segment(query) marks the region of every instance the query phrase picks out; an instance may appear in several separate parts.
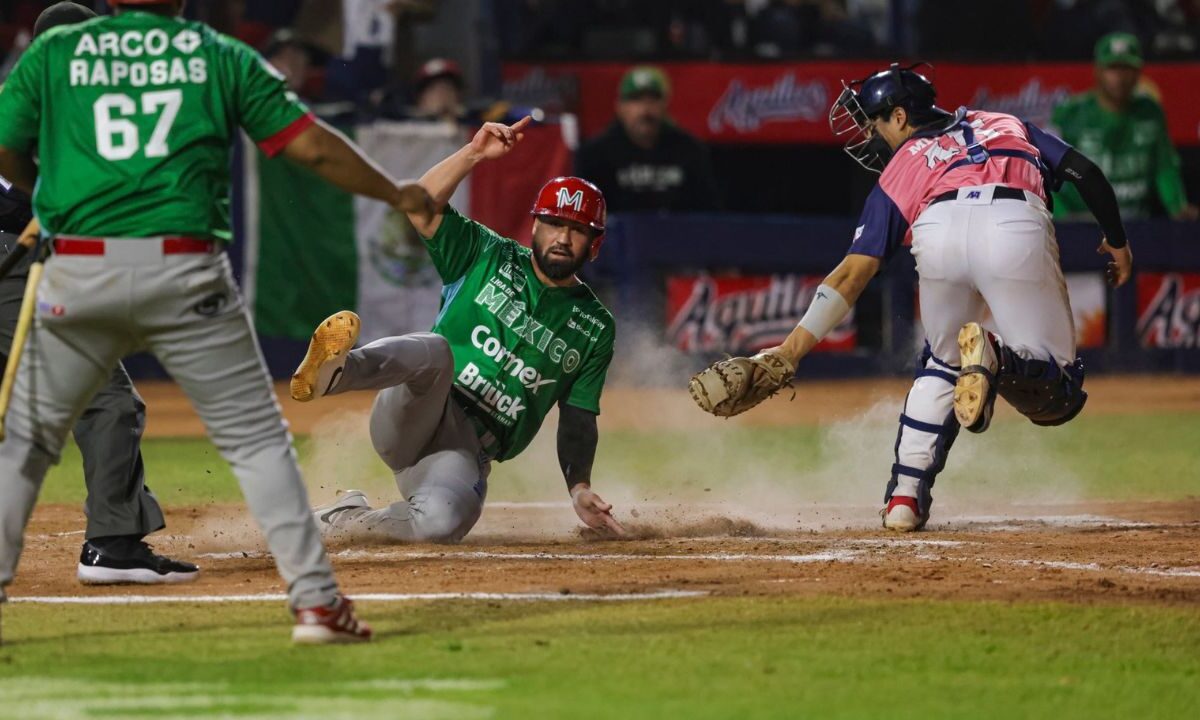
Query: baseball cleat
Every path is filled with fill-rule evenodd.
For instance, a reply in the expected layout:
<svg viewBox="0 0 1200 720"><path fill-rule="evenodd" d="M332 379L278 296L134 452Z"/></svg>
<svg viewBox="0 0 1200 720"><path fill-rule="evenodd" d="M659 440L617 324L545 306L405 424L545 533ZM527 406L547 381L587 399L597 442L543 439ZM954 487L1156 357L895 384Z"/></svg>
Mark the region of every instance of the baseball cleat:
<svg viewBox="0 0 1200 720"><path fill-rule="evenodd" d="M325 319L314 331L306 355L291 378L290 393L293 399L302 402L307 402L318 396L324 396L336 387L343 370L347 354L357 341L361 324L359 317L353 311L341 311Z"/></svg>
<svg viewBox="0 0 1200 720"><path fill-rule="evenodd" d="M339 594L331 605L306 608L297 608L293 610L296 621L293 631L292 639L295 644L334 644L368 642L374 634L368 624L357 619L351 600Z"/></svg>
<svg viewBox="0 0 1200 720"><path fill-rule="evenodd" d="M338 499L331 503L314 509L313 514L318 525L323 531L333 526L338 515L349 509L359 509L370 510L368 498L362 490L346 490L338 492Z"/></svg>
<svg viewBox="0 0 1200 720"><path fill-rule="evenodd" d="M199 568L195 565L155 554L145 542L138 540L122 540L118 542L95 543L89 540L83 544L77 570L77 578L81 583L90 585L113 584L173 584L190 582L198 578Z"/></svg>
<svg viewBox="0 0 1200 720"><path fill-rule="evenodd" d="M922 529L928 520L928 515L922 516L919 512L917 500L911 497L894 495L882 513L883 517L883 525L885 529L901 532L910 532Z"/></svg>
<svg viewBox="0 0 1200 720"><path fill-rule="evenodd" d="M961 426L973 433L982 433L989 427L992 418L996 393L996 374L1000 367L994 342L979 323L972 322L963 326L958 335L961 369L954 391L954 413Z"/></svg>

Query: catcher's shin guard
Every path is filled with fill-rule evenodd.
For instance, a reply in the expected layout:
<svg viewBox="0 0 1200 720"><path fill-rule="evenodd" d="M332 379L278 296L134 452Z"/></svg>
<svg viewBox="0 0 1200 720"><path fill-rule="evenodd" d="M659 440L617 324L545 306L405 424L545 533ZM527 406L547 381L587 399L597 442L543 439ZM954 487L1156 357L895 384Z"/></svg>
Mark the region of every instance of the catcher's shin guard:
<svg viewBox="0 0 1200 720"><path fill-rule="evenodd" d="M904 478L916 481L917 525L901 529L920 529L928 519L932 502L932 488L938 475L944 468L951 448L961 428L953 412L953 391L960 369L935 357L927 345L920 359L913 387L909 394L902 412L894 450L895 458L884 499L885 505L890 502ZM884 525L888 527L885 509Z"/></svg>
<svg viewBox="0 0 1200 720"><path fill-rule="evenodd" d="M1057 426L1070 421L1081 412L1087 400L1087 394L1083 389L1085 373L1082 360L1077 358L1071 365L1060 367L1053 360L1025 359L1006 347L1000 347L1000 369L997 375L997 393L1006 401L1035 424L1043 426Z"/></svg>

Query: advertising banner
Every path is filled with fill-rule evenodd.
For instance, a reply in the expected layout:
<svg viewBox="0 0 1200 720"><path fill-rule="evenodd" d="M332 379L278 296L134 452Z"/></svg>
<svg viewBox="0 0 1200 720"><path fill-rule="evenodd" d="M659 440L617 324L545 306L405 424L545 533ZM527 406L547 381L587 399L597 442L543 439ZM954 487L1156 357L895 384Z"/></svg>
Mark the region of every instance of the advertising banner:
<svg viewBox="0 0 1200 720"><path fill-rule="evenodd" d="M1108 314L1107 309L1108 288L1102 275L1098 273L1065 273L1075 328L1077 347L1081 349L1094 349L1104 347L1107 341Z"/></svg>
<svg viewBox="0 0 1200 720"><path fill-rule="evenodd" d="M660 64L672 83L671 116L682 128L706 141L722 143L786 143L831 144L838 142L828 129L828 109L842 89L842 81L858 80L881 68L878 62L826 62L735 64L690 62ZM949 110L961 106L1010 113L1039 124L1047 124L1053 108L1069 95L1090 89L1094 82L1093 67L1086 63L975 65L946 63L927 72L938 88L938 103ZM618 83L629 65L614 63L565 63L543 64L507 63L502 69L505 99L518 104L542 107L550 112L575 112L580 116L582 136L593 137L612 121ZM1200 63L1147 64L1143 77L1143 87L1163 103L1172 140L1179 145L1200 145L1200 104L1190 100L1200 83Z"/></svg>
<svg viewBox="0 0 1200 720"><path fill-rule="evenodd" d="M725 352L744 355L781 343L804 315L823 277L792 274L762 275L699 275L668 275L666 333L668 342L685 352L702 353ZM853 310L817 347L816 351L848 351L856 348L857 334Z"/></svg>
<svg viewBox="0 0 1200 720"><path fill-rule="evenodd" d="M1193 349L1200 346L1200 273L1138 273L1137 278L1137 333L1141 346L1148 348L1178 349L1183 348Z"/></svg>

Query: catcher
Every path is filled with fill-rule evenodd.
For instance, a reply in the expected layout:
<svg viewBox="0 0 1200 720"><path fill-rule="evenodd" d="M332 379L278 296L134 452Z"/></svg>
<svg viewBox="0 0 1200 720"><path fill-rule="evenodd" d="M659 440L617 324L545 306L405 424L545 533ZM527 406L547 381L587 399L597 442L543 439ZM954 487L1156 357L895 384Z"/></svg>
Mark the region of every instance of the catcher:
<svg viewBox="0 0 1200 720"><path fill-rule="evenodd" d="M1115 287L1129 280L1132 258L1113 188L1097 165L1056 137L1011 115L960 108L951 113L937 106L934 84L912 69L893 66L847 86L830 111L831 130L849 138L845 150L867 168L882 174L868 198L846 257L821 285L809 309L783 344L750 358L736 358L718 363L693 377L690 390L701 408L723 417L740 413L773 394L791 377L794 367L846 314L881 266L907 244L916 260L926 344L900 418L891 477L884 495L883 527L897 532L920 530L929 519L933 485L961 428L979 434L989 427L997 394L1036 425L1059 426L1079 415L1087 399L1082 361L1077 359L1073 321L1048 208L1049 192L1068 181L1078 190L1105 233L1098 252L1111 255L1107 276ZM985 309L990 311L999 334L982 329Z"/></svg>

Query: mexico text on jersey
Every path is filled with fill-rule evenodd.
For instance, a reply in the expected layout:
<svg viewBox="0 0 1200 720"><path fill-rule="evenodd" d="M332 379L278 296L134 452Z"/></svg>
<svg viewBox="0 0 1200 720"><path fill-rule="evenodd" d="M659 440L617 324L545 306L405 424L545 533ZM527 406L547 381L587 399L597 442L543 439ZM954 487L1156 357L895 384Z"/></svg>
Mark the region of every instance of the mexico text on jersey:
<svg viewBox="0 0 1200 720"><path fill-rule="evenodd" d="M461 405L496 437L500 445L496 460L514 457L529 444L549 411L560 401L598 414L599 400L613 352L615 329L612 316L585 283L571 287L545 287L534 273L530 251L447 208L437 233L425 243L445 284L441 309L433 330L448 340L455 360L455 392Z"/></svg>

